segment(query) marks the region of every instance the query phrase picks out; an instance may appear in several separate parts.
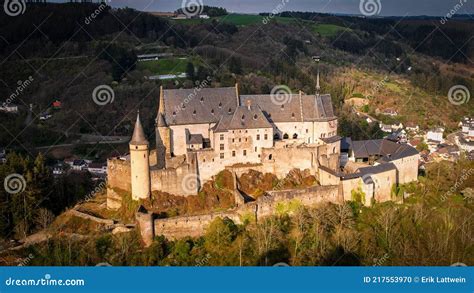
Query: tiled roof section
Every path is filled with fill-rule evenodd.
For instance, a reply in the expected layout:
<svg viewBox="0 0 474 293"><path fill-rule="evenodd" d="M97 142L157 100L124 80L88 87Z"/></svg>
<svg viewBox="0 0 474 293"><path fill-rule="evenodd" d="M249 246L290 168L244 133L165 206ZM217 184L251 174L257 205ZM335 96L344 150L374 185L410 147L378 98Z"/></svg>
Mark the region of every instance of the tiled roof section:
<svg viewBox="0 0 474 293"><path fill-rule="evenodd" d="M237 106L237 95L235 86L226 88L215 88L189 89L179 89L163 90L163 94L165 107L165 120L168 125L217 123L223 114L233 113Z"/></svg>
<svg viewBox="0 0 474 293"><path fill-rule="evenodd" d="M253 105L258 105L262 110L266 117L272 122L301 122L302 118L301 113L301 107L299 95L293 94L282 98L281 100L286 102L282 104L272 102L272 95L240 95L240 104L245 105L249 102Z"/></svg>
<svg viewBox="0 0 474 293"><path fill-rule="evenodd" d="M272 126L261 110L259 106L239 106L236 110L232 116L228 114L223 116L219 121L214 129L215 132L219 132L236 129L245 129L268 128L272 128Z"/></svg>
<svg viewBox="0 0 474 293"><path fill-rule="evenodd" d="M247 101L251 101L253 105L258 104L269 120L273 122L290 122L313 121L325 121L335 119L332 103L330 95L322 95L318 96L312 95L305 95L293 94L286 97L287 101L282 105L278 103L273 103L271 95L241 95L240 98L241 105L245 105Z"/></svg>
<svg viewBox="0 0 474 293"><path fill-rule="evenodd" d="M191 134L190 136L189 134L188 144L203 144L203 136L200 134Z"/></svg>
<svg viewBox="0 0 474 293"><path fill-rule="evenodd" d="M387 164L382 164L374 166L359 168L359 173L361 177L372 174L376 174L385 172L393 170L396 170L396 166L392 163L385 163Z"/></svg>
<svg viewBox="0 0 474 293"><path fill-rule="evenodd" d="M337 136L334 136L326 138L321 138L322 141L326 143L333 143L341 140L342 139L341 137L336 135Z"/></svg>
<svg viewBox="0 0 474 293"><path fill-rule="evenodd" d="M356 158L367 158L370 156L382 156L383 161L387 162L405 157L412 156L418 154L418 151L414 148L408 145L404 144L399 144L388 140L382 139L376 140L354 141L352 143L352 149Z"/></svg>

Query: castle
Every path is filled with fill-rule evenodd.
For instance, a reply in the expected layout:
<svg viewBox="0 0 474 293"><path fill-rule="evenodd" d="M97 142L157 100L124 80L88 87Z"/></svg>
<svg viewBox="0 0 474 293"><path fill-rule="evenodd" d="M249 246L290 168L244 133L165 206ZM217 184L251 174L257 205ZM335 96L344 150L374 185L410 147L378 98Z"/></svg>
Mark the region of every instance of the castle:
<svg viewBox="0 0 474 293"><path fill-rule="evenodd" d="M182 196L196 195L204 183L223 170L228 170L238 177L252 169L264 173L271 173L282 179L294 169L305 170L317 178L320 185L303 190L267 192L265 197L249 204L246 200L236 200L238 210L225 212L221 215L237 220L242 212L252 212L256 217L270 215L275 201L296 200L307 205L323 201L339 203L354 199L354 190L363 194L362 203L369 205L376 201L391 200L393 186L417 180L419 154L414 148L386 140L352 141L342 140L337 134L338 122L333 110L331 95L319 95L319 85L312 96L304 93L277 95L240 95L237 86L224 88L160 89L159 105L156 121L156 148L151 151L138 114L131 140L129 157L108 159L108 170L107 208L119 209L122 199L114 190L120 189L131 193L133 200L148 199L154 190ZM167 219L154 219L153 215L143 211L137 214L144 238L150 242L153 236L161 234L171 237L181 237L186 230L191 235L198 236L216 215L211 214L201 217L182 217Z"/></svg>

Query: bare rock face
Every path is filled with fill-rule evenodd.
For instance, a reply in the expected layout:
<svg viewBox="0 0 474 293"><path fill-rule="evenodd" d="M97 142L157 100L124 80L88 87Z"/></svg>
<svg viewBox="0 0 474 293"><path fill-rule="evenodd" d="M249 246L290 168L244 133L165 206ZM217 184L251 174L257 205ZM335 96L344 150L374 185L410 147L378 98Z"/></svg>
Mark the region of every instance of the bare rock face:
<svg viewBox="0 0 474 293"><path fill-rule="evenodd" d="M112 231L112 233L113 235L123 233L127 233L132 231L134 229L129 228L125 226L119 226L115 227Z"/></svg>
<svg viewBox="0 0 474 293"><path fill-rule="evenodd" d="M121 208L122 204L122 197L118 194L112 189L111 188L107 188L107 209L112 210L117 210Z"/></svg>

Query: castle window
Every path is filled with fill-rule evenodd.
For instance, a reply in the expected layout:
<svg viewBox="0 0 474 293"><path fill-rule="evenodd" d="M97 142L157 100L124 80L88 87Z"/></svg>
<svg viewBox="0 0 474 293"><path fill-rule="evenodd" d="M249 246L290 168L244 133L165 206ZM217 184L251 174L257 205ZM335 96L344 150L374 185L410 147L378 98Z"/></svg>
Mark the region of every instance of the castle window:
<svg viewBox="0 0 474 293"><path fill-rule="evenodd" d="M204 97L201 97L200 100L201 104L204 100Z"/></svg>
<svg viewBox="0 0 474 293"><path fill-rule="evenodd" d="M236 152L234 151L232 151L232 157L235 157L236 156Z"/></svg>
<svg viewBox="0 0 474 293"><path fill-rule="evenodd" d="M234 137L232 140L232 143L236 142L235 141Z"/></svg>
<svg viewBox="0 0 474 293"><path fill-rule="evenodd" d="M268 140L268 134L264 134L264 140Z"/></svg>
<svg viewBox="0 0 474 293"><path fill-rule="evenodd" d="M247 155L247 151L245 150L243 150L243 156L246 156Z"/></svg>
<svg viewBox="0 0 474 293"><path fill-rule="evenodd" d="M270 160L272 160L273 157L271 153L268 158Z"/></svg>
<svg viewBox="0 0 474 293"><path fill-rule="evenodd" d="M223 141L224 139L224 134L220 134L220 140Z"/></svg>
<svg viewBox="0 0 474 293"><path fill-rule="evenodd" d="M220 159L224 159L224 153L220 153Z"/></svg>
<svg viewBox="0 0 474 293"><path fill-rule="evenodd" d="M241 138L239 138L239 142L241 142Z"/></svg>
<svg viewBox="0 0 474 293"><path fill-rule="evenodd" d="M284 110L284 105L281 105L281 110Z"/></svg>
<svg viewBox="0 0 474 293"><path fill-rule="evenodd" d="M232 113L232 109L230 107L228 110L228 114L231 114Z"/></svg>
<svg viewBox="0 0 474 293"><path fill-rule="evenodd" d="M295 118L295 113L292 113L292 118Z"/></svg>
<svg viewBox="0 0 474 293"><path fill-rule="evenodd" d="M255 152L257 152L257 147L255 147Z"/></svg>
<svg viewBox="0 0 474 293"><path fill-rule="evenodd" d="M283 135L283 139L289 139L289 135L286 133Z"/></svg>
<svg viewBox="0 0 474 293"><path fill-rule="evenodd" d="M256 140L260 140L260 135L258 134L257 133Z"/></svg>
<svg viewBox="0 0 474 293"><path fill-rule="evenodd" d="M196 115L196 110L194 110L193 113L193 115Z"/></svg>
<svg viewBox="0 0 474 293"><path fill-rule="evenodd" d="M277 133L275 133L274 136L274 140L279 140L280 138L279 134Z"/></svg>
<svg viewBox="0 0 474 293"><path fill-rule="evenodd" d="M211 109L211 114L214 115L214 109Z"/></svg>
<svg viewBox="0 0 474 293"><path fill-rule="evenodd" d="M220 109L222 106L222 102L220 102L218 106L219 106Z"/></svg>
<svg viewBox="0 0 474 293"><path fill-rule="evenodd" d="M308 131L310 130L306 129L306 133L310 132Z"/></svg>
<svg viewBox="0 0 474 293"><path fill-rule="evenodd" d="M258 117L256 113L253 117L254 120L257 120Z"/></svg>
<svg viewBox="0 0 474 293"><path fill-rule="evenodd" d="M293 135L293 139L297 139L298 137L298 136L295 132Z"/></svg>
<svg viewBox="0 0 474 293"><path fill-rule="evenodd" d="M174 112L172 114L174 118L176 116L176 112Z"/></svg>
<svg viewBox="0 0 474 293"><path fill-rule="evenodd" d="M245 115L242 115L241 119L244 120L245 119Z"/></svg>
<svg viewBox="0 0 474 293"><path fill-rule="evenodd" d="M224 144L220 144L220 149L221 151L224 150Z"/></svg>

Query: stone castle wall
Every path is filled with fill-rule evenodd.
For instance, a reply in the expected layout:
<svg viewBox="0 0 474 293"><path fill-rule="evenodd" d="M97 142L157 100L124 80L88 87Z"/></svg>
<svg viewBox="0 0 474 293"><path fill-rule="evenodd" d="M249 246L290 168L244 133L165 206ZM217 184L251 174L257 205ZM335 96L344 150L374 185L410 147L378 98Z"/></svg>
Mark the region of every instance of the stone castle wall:
<svg viewBox="0 0 474 293"><path fill-rule="evenodd" d="M243 217L250 216L256 220L275 214L277 205L295 201L304 206L310 206L322 202L327 202L342 203L342 199L339 195L339 186L317 186L299 190L293 190L273 191L253 202L244 205L231 211L214 213L204 215L175 217L176 218L157 219L153 220L154 234L146 237L162 235L170 239L179 239L187 236L194 237L202 236L211 222L217 218L228 218L232 220L236 223L241 223ZM142 234L150 231L148 222L142 222L147 218L138 213L137 218L141 230L146 230Z"/></svg>

